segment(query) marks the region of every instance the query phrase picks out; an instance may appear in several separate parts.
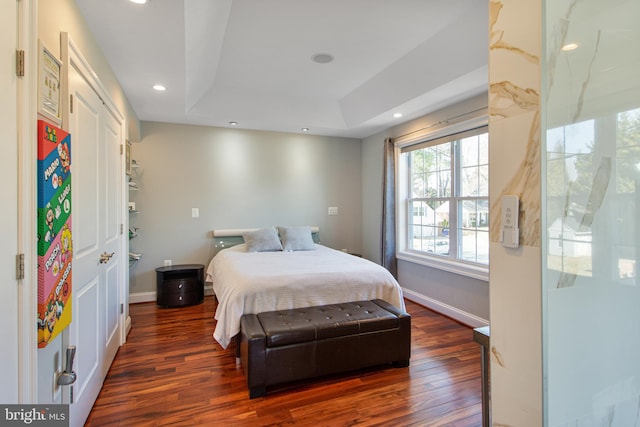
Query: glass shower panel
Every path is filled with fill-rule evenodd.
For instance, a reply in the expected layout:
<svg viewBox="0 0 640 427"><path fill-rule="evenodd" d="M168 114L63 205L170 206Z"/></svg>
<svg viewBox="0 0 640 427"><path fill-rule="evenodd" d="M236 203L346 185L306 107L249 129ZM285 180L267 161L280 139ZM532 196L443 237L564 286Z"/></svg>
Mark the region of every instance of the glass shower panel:
<svg viewBox="0 0 640 427"><path fill-rule="evenodd" d="M640 241L640 21L640 2L636 0L546 0L544 4L545 52L543 67L543 136L545 141L543 189L544 206L543 343L545 426L640 426L640 288L637 275Z"/></svg>

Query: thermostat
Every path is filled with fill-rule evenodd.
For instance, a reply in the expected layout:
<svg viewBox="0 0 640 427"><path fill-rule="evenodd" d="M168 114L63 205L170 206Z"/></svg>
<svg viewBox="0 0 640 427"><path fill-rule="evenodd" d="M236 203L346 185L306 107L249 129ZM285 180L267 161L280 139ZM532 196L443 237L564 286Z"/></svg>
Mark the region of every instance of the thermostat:
<svg viewBox="0 0 640 427"><path fill-rule="evenodd" d="M504 247L513 248L518 248L519 244L519 230L518 226L519 210L519 198L514 195L506 195L502 197L502 207L500 241Z"/></svg>

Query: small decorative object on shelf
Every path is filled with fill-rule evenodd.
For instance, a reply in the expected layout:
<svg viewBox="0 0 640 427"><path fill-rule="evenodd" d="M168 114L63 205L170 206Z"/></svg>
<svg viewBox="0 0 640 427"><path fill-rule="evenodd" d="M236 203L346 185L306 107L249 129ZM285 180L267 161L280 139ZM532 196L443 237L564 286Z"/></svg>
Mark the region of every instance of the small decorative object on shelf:
<svg viewBox="0 0 640 427"><path fill-rule="evenodd" d="M129 230L129 238L131 239L139 236L138 229L137 227L131 227Z"/></svg>
<svg viewBox="0 0 640 427"><path fill-rule="evenodd" d="M142 254L141 253L137 253L129 252L129 267L131 267L136 263L142 258Z"/></svg>
<svg viewBox="0 0 640 427"><path fill-rule="evenodd" d="M204 265L195 264L180 265L168 266L156 268L157 280L157 304L163 307L177 307L193 305L203 302L204 298Z"/></svg>

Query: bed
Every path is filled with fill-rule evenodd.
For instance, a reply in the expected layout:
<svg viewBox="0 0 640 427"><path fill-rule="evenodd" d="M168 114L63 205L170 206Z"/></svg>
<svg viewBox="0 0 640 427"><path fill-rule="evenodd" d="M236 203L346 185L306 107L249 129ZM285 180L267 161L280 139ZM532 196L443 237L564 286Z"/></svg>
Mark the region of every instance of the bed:
<svg viewBox="0 0 640 427"><path fill-rule="evenodd" d="M213 230L215 253L207 268L205 280L211 283L218 302L215 317L217 322L213 337L223 348L227 348L231 341L240 331L240 320L242 315L269 311L307 307L353 301L381 299L405 311L402 289L394 277L383 267L365 259L318 244L318 228L308 227L269 227L264 229ZM255 238L262 232L261 238Z"/></svg>

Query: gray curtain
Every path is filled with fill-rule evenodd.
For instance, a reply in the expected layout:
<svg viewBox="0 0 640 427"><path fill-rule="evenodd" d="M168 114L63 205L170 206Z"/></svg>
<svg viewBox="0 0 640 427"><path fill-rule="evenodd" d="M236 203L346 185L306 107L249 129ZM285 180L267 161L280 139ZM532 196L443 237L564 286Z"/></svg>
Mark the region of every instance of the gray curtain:
<svg viewBox="0 0 640 427"><path fill-rule="evenodd" d="M393 276L397 278L396 246L395 231L396 226L395 215L395 153L393 139L387 138L384 142L383 188L383 202L381 244L382 261L382 265L390 271Z"/></svg>

